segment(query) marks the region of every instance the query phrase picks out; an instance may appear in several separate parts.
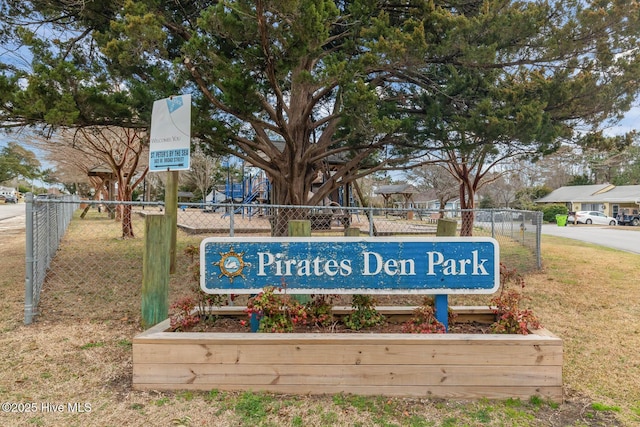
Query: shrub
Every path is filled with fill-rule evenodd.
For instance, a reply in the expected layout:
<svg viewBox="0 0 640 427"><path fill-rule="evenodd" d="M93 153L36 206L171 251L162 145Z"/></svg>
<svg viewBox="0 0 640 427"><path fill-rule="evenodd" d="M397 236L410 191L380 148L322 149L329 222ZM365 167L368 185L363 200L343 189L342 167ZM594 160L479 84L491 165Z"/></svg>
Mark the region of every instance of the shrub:
<svg viewBox="0 0 640 427"><path fill-rule="evenodd" d="M413 315L409 320L402 325L402 332L407 333L445 333L446 331L445 326L436 319L433 304L433 300L430 298L425 298L422 305L414 310Z"/></svg>
<svg viewBox="0 0 640 427"><path fill-rule="evenodd" d="M255 315L259 321L259 331L264 332L280 333L285 332L292 332L295 325L302 325L307 323L307 314L303 306L286 294L276 294L276 287L266 287L259 294L249 299L247 306L246 311L250 317ZM282 291L282 287L277 290Z"/></svg>
<svg viewBox="0 0 640 427"><path fill-rule="evenodd" d="M334 316L332 311L333 307L333 301L336 297L333 295L328 295L320 294L318 295L312 295L310 301L305 304L305 309L308 316L308 323L324 327L329 326L335 321Z"/></svg>
<svg viewBox="0 0 640 427"><path fill-rule="evenodd" d="M547 205L543 207L543 220L546 222L556 222L556 215L560 214L561 215L568 215L568 210L566 206L557 204L550 204L552 205Z"/></svg>
<svg viewBox="0 0 640 427"><path fill-rule="evenodd" d="M199 254L199 248L194 246L189 246L185 249L184 254L190 257L192 274L191 296L181 298L174 303L170 305L170 329L173 331L185 331L201 323L207 323L214 324L218 317L211 313L210 308L219 307L228 303L229 299L233 300L235 296L213 294L209 294L203 291L200 287Z"/></svg>
<svg viewBox="0 0 640 427"><path fill-rule="evenodd" d="M174 303L170 305L170 309L176 311L170 315L170 331L184 331L189 329L198 324L201 320L199 314L195 311L196 303L194 299L190 297L185 297L178 300Z"/></svg>
<svg viewBox="0 0 640 427"><path fill-rule="evenodd" d="M509 270L502 263L500 266L500 275L502 286L501 291L499 295L491 299L491 303L496 307L493 310L496 315L496 320L492 325L492 331L496 333L515 334L521 334L525 335L529 333L530 329L537 329L541 327L539 320L531 310L521 307L522 303L530 298L522 295L521 291L524 287L524 278L514 270ZM519 290L507 287L512 284L521 289Z"/></svg>
<svg viewBox="0 0 640 427"><path fill-rule="evenodd" d="M365 328L383 324L386 320L383 314L376 311L375 306L376 301L371 295L352 295L352 304L353 312L344 317L344 325L350 329L358 330Z"/></svg>

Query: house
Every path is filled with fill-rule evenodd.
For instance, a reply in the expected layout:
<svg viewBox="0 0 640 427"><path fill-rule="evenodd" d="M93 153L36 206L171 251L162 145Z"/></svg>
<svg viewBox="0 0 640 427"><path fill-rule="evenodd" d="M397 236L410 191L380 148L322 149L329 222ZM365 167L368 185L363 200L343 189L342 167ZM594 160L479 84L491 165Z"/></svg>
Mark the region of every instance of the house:
<svg viewBox="0 0 640 427"><path fill-rule="evenodd" d="M640 207L640 185L617 186L607 183L601 184L577 186L567 186L558 188L546 196L536 200L537 204L561 204L566 205L569 211L598 211L610 216L615 216L622 211L626 214L638 214Z"/></svg>
<svg viewBox="0 0 640 427"><path fill-rule="evenodd" d="M386 185L378 187L374 190L374 194L384 197L386 207L396 209L414 209L423 213L436 212L441 210L439 200L436 191L432 189L420 192L417 188L409 184L399 184L395 185ZM458 198L447 202L443 209L445 217L454 217L460 214L460 199Z"/></svg>
<svg viewBox="0 0 640 427"><path fill-rule="evenodd" d="M416 194L413 198L414 202L414 206L418 209L429 211L440 211L440 202L436 193L433 189ZM455 216L455 212L459 212L461 208L460 205L460 199L458 198L447 201L443 209L446 211L446 216Z"/></svg>
<svg viewBox="0 0 640 427"><path fill-rule="evenodd" d="M0 195L18 197L18 194L15 188L0 186Z"/></svg>

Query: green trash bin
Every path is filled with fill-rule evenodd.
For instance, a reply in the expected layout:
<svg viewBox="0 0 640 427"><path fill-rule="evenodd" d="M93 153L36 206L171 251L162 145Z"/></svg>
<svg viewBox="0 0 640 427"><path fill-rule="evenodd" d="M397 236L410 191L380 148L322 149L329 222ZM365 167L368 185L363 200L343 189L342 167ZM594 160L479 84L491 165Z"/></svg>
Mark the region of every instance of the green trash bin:
<svg viewBox="0 0 640 427"><path fill-rule="evenodd" d="M554 217L556 218L556 222L558 226L562 227L566 226L568 217L568 215L562 215L558 214Z"/></svg>

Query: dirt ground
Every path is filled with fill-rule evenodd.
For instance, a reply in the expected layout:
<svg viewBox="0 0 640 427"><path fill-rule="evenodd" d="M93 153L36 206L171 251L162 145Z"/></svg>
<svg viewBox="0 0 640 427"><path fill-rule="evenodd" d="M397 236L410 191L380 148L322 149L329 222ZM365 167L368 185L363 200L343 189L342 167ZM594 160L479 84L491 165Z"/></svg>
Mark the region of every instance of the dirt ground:
<svg viewBox="0 0 640 427"><path fill-rule="evenodd" d="M565 401L560 404L551 402L487 401L472 402L430 399L362 398L347 396L281 396L213 391L207 392L138 392L131 389L132 369L131 339L140 332L139 291L135 284L103 283L77 283L65 289L44 288L36 321L32 325L24 326L24 227L8 227L0 220L0 257L5 272L0 277L1 309L0 328L0 400L3 404L0 414L0 426L242 426L247 425L290 426L362 426L385 425L430 426L602 426L633 425L640 422L637 374L630 371L631 380L618 368L619 364L638 371L637 347L630 352L612 353L615 362L607 363L606 345L587 348L566 318L547 322L553 332L568 335ZM576 304L583 304L579 296L560 295L570 290L553 286L549 294L534 298L543 318L562 309L573 298ZM594 356L612 376L618 376L619 390L613 392L606 380L598 385L598 376L580 371L594 368L580 360ZM532 287L539 292L566 273L558 272L560 266L552 263L551 274L538 274ZM629 322L636 321L635 331L637 335L637 306L633 300L627 307ZM611 304L608 300L592 301L596 307ZM601 324L590 326L587 330L609 328ZM173 290L172 299L185 289ZM635 337L625 345L634 345L639 337ZM620 396L631 393L628 402ZM614 333L601 336L616 338Z"/></svg>

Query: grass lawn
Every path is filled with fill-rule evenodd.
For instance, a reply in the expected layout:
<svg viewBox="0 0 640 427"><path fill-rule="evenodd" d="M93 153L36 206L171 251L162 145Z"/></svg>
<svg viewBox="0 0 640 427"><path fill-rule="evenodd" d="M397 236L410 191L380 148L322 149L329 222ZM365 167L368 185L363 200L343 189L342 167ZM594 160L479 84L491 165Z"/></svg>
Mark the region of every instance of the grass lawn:
<svg viewBox="0 0 640 427"><path fill-rule="evenodd" d="M395 426L585 426L640 425L640 295L638 288L640 256L550 236L542 237L544 271L526 275L525 293L531 297L530 306L540 318L545 327L563 339L565 347L564 371L565 403L540 400L468 401L347 396L300 396L221 392L138 392L131 389L131 338L140 332L140 282L130 265L113 265L111 278L99 284L81 280L59 281L54 274L44 289L35 323L24 327L24 230L4 231L0 246L0 257L4 274L0 275L0 363L0 401L12 403L0 412L0 425L9 426ZM92 268L92 254L87 245L101 237L73 225L59 252L59 258L72 251L86 252L86 263L76 268ZM190 284L189 257L179 250L179 270L171 280L171 298L175 299L185 294ZM451 304L487 304L489 297L451 297ZM181 249L198 241L181 235ZM134 268L138 261L132 256ZM113 240L114 245L126 244Z"/></svg>

